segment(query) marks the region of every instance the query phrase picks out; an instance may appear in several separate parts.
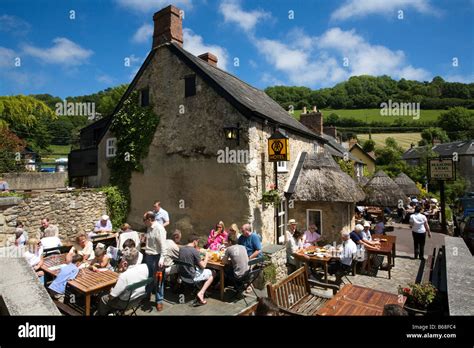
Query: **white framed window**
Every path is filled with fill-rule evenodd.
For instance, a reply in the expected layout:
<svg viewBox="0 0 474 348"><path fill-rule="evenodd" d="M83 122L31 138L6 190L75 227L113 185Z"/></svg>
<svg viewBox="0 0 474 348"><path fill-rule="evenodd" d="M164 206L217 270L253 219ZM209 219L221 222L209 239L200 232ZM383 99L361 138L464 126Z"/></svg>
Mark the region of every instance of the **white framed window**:
<svg viewBox="0 0 474 348"><path fill-rule="evenodd" d="M116 153L116 138L108 138L106 141L106 158L115 157Z"/></svg>
<svg viewBox="0 0 474 348"><path fill-rule="evenodd" d="M277 171L280 172L288 172L287 165L287 161L278 161L277 164Z"/></svg>
<svg viewBox="0 0 474 348"><path fill-rule="evenodd" d="M306 209L306 228L308 229L310 225L314 224L316 225L318 229L318 233L322 236L323 231L322 218L322 210L314 209Z"/></svg>

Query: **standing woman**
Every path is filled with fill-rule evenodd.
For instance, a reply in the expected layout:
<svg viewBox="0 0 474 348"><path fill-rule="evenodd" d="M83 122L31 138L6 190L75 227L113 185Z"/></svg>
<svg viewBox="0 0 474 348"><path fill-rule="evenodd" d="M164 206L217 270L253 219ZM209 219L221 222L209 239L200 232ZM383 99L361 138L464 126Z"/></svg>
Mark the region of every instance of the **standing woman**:
<svg viewBox="0 0 474 348"><path fill-rule="evenodd" d="M425 215L421 214L421 207L416 205L415 209L415 213L410 216L409 222L412 229L412 233L414 244L414 257L415 259L419 257L422 260L424 260L424 249L426 237L426 232L431 239L431 233L427 219Z"/></svg>
<svg viewBox="0 0 474 348"><path fill-rule="evenodd" d="M227 241L228 234L225 230L225 226L223 222L221 220L217 225L216 223L215 229L212 229L209 235L206 247L207 248L214 251L219 250L224 246Z"/></svg>

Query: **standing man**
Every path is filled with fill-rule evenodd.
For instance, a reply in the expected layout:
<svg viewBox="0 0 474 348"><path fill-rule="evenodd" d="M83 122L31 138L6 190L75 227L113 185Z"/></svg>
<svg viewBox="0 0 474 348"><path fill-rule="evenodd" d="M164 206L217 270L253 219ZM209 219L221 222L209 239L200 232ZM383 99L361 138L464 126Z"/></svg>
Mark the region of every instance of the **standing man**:
<svg viewBox="0 0 474 348"><path fill-rule="evenodd" d="M156 221L154 212L146 212L143 220L147 228L145 236L146 240L145 243L145 257L144 259L149 271L149 276L155 278L155 284L150 284L147 288L147 295L150 300L151 298L151 293L154 287L156 290L156 308L159 312L163 309L164 289L165 272L164 263L164 258L166 254L166 230L161 224ZM162 273L161 278L157 280L155 275L157 271L161 271Z"/></svg>
<svg viewBox="0 0 474 348"><path fill-rule="evenodd" d="M420 260L424 260L424 249L426 237L426 232L431 239L431 233L427 219L425 215L421 214L421 207L416 205L415 212L410 217L409 223L412 229L412 233L414 244L414 256L415 260L419 256Z"/></svg>
<svg viewBox="0 0 474 348"><path fill-rule="evenodd" d="M169 215L167 211L162 208L161 209L161 205L160 201L155 201L153 208L154 208L153 212L155 215L155 220L159 223L164 227L166 227L170 223L169 219Z"/></svg>

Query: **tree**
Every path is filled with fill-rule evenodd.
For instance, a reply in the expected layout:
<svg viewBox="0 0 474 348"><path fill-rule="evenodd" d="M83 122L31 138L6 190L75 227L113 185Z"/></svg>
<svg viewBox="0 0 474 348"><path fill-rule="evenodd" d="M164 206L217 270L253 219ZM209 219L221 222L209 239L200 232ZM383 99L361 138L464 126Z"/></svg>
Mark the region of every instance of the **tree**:
<svg viewBox="0 0 474 348"><path fill-rule="evenodd" d="M25 167L23 165L19 165L18 158L17 154L24 150L25 146L25 142L5 127L0 127L0 173L14 172L23 171Z"/></svg>
<svg viewBox="0 0 474 348"><path fill-rule="evenodd" d="M369 139L363 143L362 147L365 152L369 152L374 151L375 147L375 141L371 139Z"/></svg>
<svg viewBox="0 0 474 348"><path fill-rule="evenodd" d="M421 137L423 138L419 141L418 145L421 146L429 145L433 145L433 140L437 139L438 140L442 143L449 142L450 140L446 133L443 129L434 127L430 127L425 129L421 132Z"/></svg>
<svg viewBox="0 0 474 348"><path fill-rule="evenodd" d="M448 136L452 141L457 140L466 140L474 138L474 114L473 112L462 107L455 107L439 115L438 119L438 123L441 128L446 132Z"/></svg>

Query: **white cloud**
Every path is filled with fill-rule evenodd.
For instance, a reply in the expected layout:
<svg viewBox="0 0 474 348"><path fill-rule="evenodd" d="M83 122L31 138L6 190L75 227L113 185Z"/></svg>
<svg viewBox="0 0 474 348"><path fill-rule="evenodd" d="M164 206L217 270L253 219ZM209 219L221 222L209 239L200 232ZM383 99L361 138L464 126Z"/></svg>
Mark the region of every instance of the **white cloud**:
<svg viewBox="0 0 474 348"><path fill-rule="evenodd" d="M466 75L452 74L445 76L444 80L448 82L452 82L469 83L473 83L474 81L474 74Z"/></svg>
<svg viewBox="0 0 474 348"><path fill-rule="evenodd" d="M423 69L414 67L406 62L405 52L398 50L394 51L384 46L372 44L368 42L354 30L344 31L339 28L331 28L319 37L310 37L301 31L299 35L301 42L291 40L287 42L265 39L257 39L253 41L257 49L276 70L284 73L289 81L293 84L315 86L330 86L345 80L351 76L367 74L377 76L386 74L396 78L423 80L429 79L431 76L429 72ZM349 63L347 67L343 64L346 57Z"/></svg>
<svg viewBox="0 0 474 348"><path fill-rule="evenodd" d="M24 35L30 30L31 26L29 23L18 17L9 15L0 15L0 31L7 32L18 35Z"/></svg>
<svg viewBox="0 0 474 348"><path fill-rule="evenodd" d="M227 50L221 46L205 44L202 37L200 35L193 33L193 31L187 28L183 28L183 45L184 49L197 56L204 53L209 52L217 56L218 60L217 66L223 70L227 70L228 56Z"/></svg>
<svg viewBox="0 0 474 348"><path fill-rule="evenodd" d="M154 28L152 24L146 23L139 27L133 36L132 41L136 43L144 43L151 42L151 41L153 34Z"/></svg>
<svg viewBox="0 0 474 348"><path fill-rule="evenodd" d="M24 45L23 49L26 55L27 54L37 58L46 63L55 64L60 64L68 66L81 65L87 62L87 59L93 54L93 50L86 49L66 38L58 37L53 40L54 45L48 48L37 47L30 45Z"/></svg>
<svg viewBox="0 0 474 348"><path fill-rule="evenodd" d="M105 84L110 85L114 83L115 79L110 76L106 74L102 74L98 76L97 75L96 80L99 82Z"/></svg>
<svg viewBox="0 0 474 348"><path fill-rule="evenodd" d="M260 10L246 11L242 10L239 2L235 0L225 0L219 5L219 10L224 17L225 22L229 22L237 25L247 32L249 32L253 30L260 20L269 18L271 17L270 13Z"/></svg>
<svg viewBox="0 0 474 348"><path fill-rule="evenodd" d="M125 8L144 13L147 12L154 12L158 11L167 6L170 5L171 1L169 0L115 0L119 5ZM172 0L173 5L176 6L190 7L192 4L192 0Z"/></svg>
<svg viewBox="0 0 474 348"><path fill-rule="evenodd" d="M375 14L390 15L395 13L399 10L405 11L410 8L412 8L419 13L426 14L439 15L440 11L432 7L429 0L392 0L388 1L384 0L347 0L344 4L334 11L331 15L331 19L336 20L345 20L351 18L360 18Z"/></svg>
<svg viewBox="0 0 474 348"><path fill-rule="evenodd" d="M17 56L13 50L3 47L0 46L0 68L4 68L13 67L15 62L14 60Z"/></svg>

